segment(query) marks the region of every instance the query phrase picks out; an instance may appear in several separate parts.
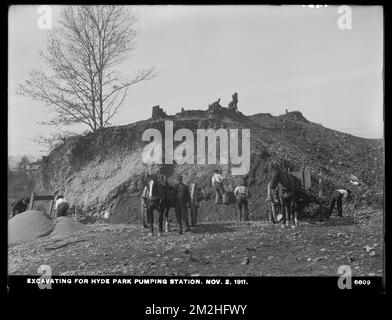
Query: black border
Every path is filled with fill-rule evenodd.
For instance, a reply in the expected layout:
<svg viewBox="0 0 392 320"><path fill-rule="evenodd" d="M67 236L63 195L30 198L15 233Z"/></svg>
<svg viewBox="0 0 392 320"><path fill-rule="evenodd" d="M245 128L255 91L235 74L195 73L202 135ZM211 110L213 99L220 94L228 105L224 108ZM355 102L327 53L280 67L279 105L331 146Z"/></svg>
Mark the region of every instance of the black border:
<svg viewBox="0 0 392 320"><path fill-rule="evenodd" d="M237 297L248 298L252 296L268 296L272 294L287 295L296 295L300 294L309 295L360 295L364 294L374 296L385 295L388 289L386 282L388 278L386 265L389 260L389 250L390 237L388 216L385 214L389 198L385 196L384 213L384 253L384 276L382 282L382 287L381 291L357 290L340 290L332 289L331 283L337 281L335 277L326 278L318 277L308 277L294 278L290 277L268 278L248 278L251 282L251 291L248 287L245 291L240 289L229 290L225 288L218 288L214 289L202 287L196 290L194 286L188 288L179 286L164 288L151 286L137 287L133 289L126 287L119 288L115 287L103 288L91 287L81 290L72 286L60 291L54 290L38 290L32 286L26 286L24 283L27 277L21 276L12 276L8 279L11 287L15 288L16 294L35 294L48 296L55 292L59 294L74 292L82 294L91 290L95 293L107 290L111 293L137 294L141 296L148 295L159 297L160 301L166 301L162 295L168 293L167 298L173 302L171 294L180 295L184 299L195 294L206 297L210 295L219 300L219 297ZM8 124L8 86L4 84L8 82L8 36L8 9L10 5L27 4L31 3L23 2L8 2L2 4L2 20L4 60L1 66L2 70L1 74L6 79L2 87L3 93L1 97L5 100L3 104L5 110L2 118L6 125L1 126L3 149L7 146ZM389 93L387 84L388 74L386 70L387 43L386 38L389 25L390 7L385 3L355 3L351 2L347 5L383 5L384 13L384 128L385 164L387 157L388 151L387 125ZM223 5L228 4L246 5L251 4L273 4L270 2L265 3L250 1L246 1L239 3L202 0L179 3L175 1L136 1L127 4L143 5L158 4ZM7 227L7 215L3 213L2 233L3 238L2 244L4 261L1 265L2 269L1 284L1 293L7 294L7 262L8 250L5 246L8 242ZM7 194L7 181L3 175L2 184L4 185L3 194ZM323 4L334 5L345 4L337 1L327 1ZM40 4L62 4L55 1L41 1ZM8 147L7 154L3 153L4 169L8 158ZM7 212L7 201L2 201L3 212ZM105 3L100 1L87 1L83 3L96 4ZM385 176L388 176L388 166L385 166ZM291 4L299 4L285 2L274 5ZM385 182L384 189L384 195L386 195L387 187ZM13 297L14 293L10 290L9 294ZM118 4L117 0L111 4ZM300 3L306 4L306 0ZM263 287L267 290L259 290ZM23 289L21 293L18 288ZM80 4L73 1L71 3Z"/></svg>

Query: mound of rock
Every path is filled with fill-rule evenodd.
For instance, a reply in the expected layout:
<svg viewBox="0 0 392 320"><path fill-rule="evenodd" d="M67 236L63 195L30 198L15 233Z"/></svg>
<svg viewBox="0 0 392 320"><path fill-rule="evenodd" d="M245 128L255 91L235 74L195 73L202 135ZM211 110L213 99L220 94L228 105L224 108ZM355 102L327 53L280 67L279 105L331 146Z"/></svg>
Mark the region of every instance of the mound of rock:
<svg viewBox="0 0 392 320"><path fill-rule="evenodd" d="M313 191L318 194L318 176L321 171L323 179L323 191L326 196L330 195L334 189L348 186L356 198L369 190L374 194L380 194L380 200L374 199L371 205L377 203L382 206L384 171L384 141L357 137L330 129L308 121L298 110L279 116L268 114L245 115L240 112L221 106L219 99L210 105L208 110L185 110L178 115L159 118L163 111L157 105L153 118L127 125L107 128L99 132L69 138L49 154L36 174L32 188L36 190L61 190L68 201L73 204L79 217L83 216L92 221L103 212L110 211L110 223L140 223L141 209L140 196L147 180L147 175L159 171L167 176L169 183L174 183L178 174L183 175L186 184L197 183L203 193L202 201L207 202L200 210L200 221L210 221L217 220L215 197L215 191L210 182L217 164L165 164L150 166L146 165L140 155L146 144L142 137L146 131L153 128L166 135L166 120L170 119L174 121L173 132L181 128L189 129L193 134L195 148L192 150L197 153L197 133L199 129L210 130L226 130L237 129L240 137L242 129L250 129L250 168L247 179L253 198L250 205L251 219L267 219L270 205L265 201L267 186L269 179L269 164L273 161L280 162L293 171L298 171L304 166L308 167L311 173ZM243 176L230 176L230 169L228 165L219 165L227 179L234 187L242 181ZM222 207L222 219L238 216L238 211L234 204ZM362 183L356 186L348 182L353 174ZM215 149L217 161L220 158L220 147ZM238 149L240 153L241 144L237 144ZM238 99L233 97L234 105Z"/></svg>
<svg viewBox="0 0 392 320"><path fill-rule="evenodd" d="M51 232L51 236L58 237L67 236L74 233L85 230L89 227L85 225L70 218L64 217L59 217L55 219L55 227L52 233Z"/></svg>
<svg viewBox="0 0 392 320"><path fill-rule="evenodd" d="M43 212L36 210L29 210L12 217L8 222L8 241L9 245L22 242L30 241L40 237L48 235L54 230L55 226L54 221Z"/></svg>

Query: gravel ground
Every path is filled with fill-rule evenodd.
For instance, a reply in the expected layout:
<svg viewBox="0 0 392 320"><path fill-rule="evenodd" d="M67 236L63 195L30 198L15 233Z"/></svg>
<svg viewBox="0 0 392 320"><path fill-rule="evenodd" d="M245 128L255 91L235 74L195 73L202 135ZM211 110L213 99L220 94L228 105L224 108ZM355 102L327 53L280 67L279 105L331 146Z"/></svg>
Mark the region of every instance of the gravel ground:
<svg viewBox="0 0 392 320"><path fill-rule="evenodd" d="M208 276L335 276L340 265L351 265L354 276L383 275L383 215L381 210L364 209L341 218L333 216L327 221L300 221L298 228L283 228L265 221L202 223L189 232L179 236L176 231L176 226L172 225L170 232L161 236L148 237L148 230L133 224L95 224L86 229L59 238L48 236L28 242L9 246L9 275L36 275L39 265L44 264L51 265L53 275L148 275L189 276L193 275Z"/></svg>

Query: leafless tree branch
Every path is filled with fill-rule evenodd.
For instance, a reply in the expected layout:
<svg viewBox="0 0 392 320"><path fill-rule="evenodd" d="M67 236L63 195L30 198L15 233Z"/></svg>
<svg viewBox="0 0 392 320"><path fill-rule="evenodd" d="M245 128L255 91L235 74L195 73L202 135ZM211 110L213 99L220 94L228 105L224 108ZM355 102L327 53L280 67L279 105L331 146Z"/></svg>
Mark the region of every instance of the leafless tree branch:
<svg viewBox="0 0 392 320"><path fill-rule="evenodd" d="M108 125L110 120L116 115L123 104L130 86L153 78L156 74L154 67L136 71L133 79L126 79L116 69L130 54L136 48L135 41L138 31L134 28L138 16L128 7L107 5L103 6L83 6L69 6L60 11L59 26L51 31L47 39L46 51L41 53L41 57L50 70L46 72L36 70L31 72L28 79L18 87L18 93L42 102L55 114L55 118L44 123L57 126L81 123L86 125L94 132Z"/></svg>

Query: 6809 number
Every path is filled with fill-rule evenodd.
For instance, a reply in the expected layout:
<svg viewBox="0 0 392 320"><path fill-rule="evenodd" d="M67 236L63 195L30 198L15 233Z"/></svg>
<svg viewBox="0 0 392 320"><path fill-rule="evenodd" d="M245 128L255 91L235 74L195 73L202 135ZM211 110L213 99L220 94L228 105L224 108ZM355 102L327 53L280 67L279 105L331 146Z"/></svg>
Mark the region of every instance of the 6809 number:
<svg viewBox="0 0 392 320"><path fill-rule="evenodd" d="M369 285L371 284L371 280L354 280L354 284L357 285Z"/></svg>

